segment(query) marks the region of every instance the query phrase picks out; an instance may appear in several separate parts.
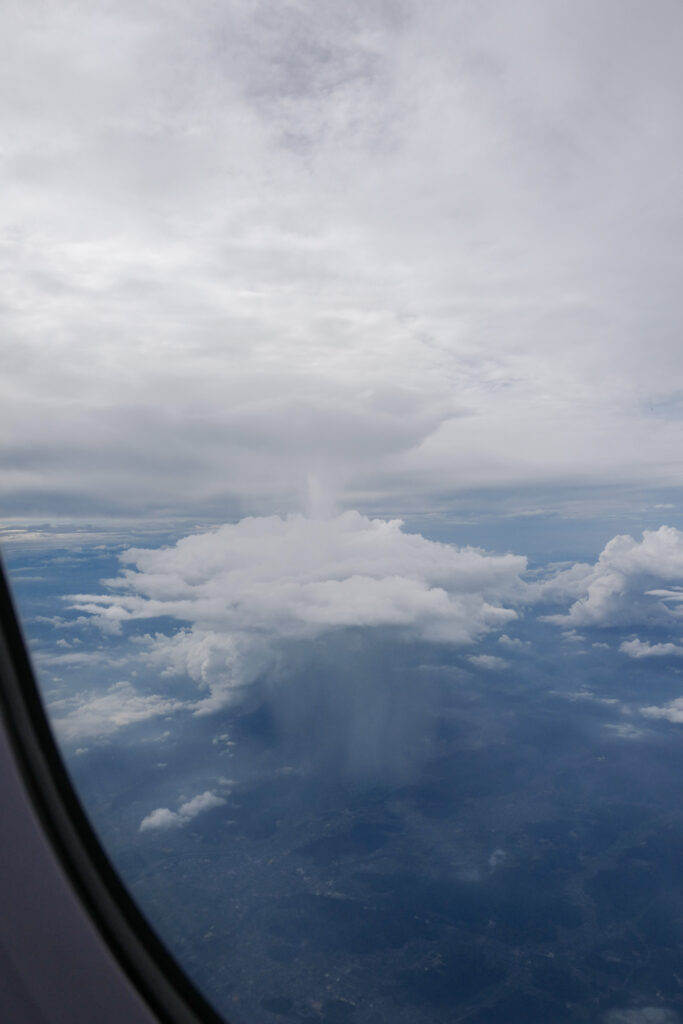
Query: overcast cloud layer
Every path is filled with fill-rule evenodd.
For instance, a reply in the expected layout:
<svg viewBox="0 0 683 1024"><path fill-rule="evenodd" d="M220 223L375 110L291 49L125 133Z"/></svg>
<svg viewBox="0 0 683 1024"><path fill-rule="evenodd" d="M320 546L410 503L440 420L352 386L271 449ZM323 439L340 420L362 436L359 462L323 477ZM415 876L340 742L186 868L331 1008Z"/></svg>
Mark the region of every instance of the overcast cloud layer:
<svg viewBox="0 0 683 1024"><path fill-rule="evenodd" d="M634 0L482 2L170 2L31 4L10 1L3 6L0 76L1 189L0 493L3 513L215 507L224 516L325 506L424 508L474 487L580 483L679 486L683 368L680 356L680 293L683 10L675 0L660 0L655 9Z"/></svg>

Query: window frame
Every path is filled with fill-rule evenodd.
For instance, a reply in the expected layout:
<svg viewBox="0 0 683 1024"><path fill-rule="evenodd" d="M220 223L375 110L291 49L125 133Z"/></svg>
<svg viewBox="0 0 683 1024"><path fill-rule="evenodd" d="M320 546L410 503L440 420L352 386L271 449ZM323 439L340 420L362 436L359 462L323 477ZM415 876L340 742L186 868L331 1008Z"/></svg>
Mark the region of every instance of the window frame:
<svg viewBox="0 0 683 1024"><path fill-rule="evenodd" d="M74 789L48 721L10 588L9 579L0 555L0 708L11 750L36 819L53 854L66 875L80 903L122 971L161 1024L227 1024L201 994L153 930L124 885L101 844Z"/></svg>

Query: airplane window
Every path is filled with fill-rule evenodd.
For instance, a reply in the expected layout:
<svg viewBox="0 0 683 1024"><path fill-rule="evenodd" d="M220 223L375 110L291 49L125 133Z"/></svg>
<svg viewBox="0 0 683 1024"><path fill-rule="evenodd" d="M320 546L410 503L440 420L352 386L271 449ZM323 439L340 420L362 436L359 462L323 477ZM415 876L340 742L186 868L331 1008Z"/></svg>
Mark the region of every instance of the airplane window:
<svg viewBox="0 0 683 1024"><path fill-rule="evenodd" d="M53 771L117 898L99 923L137 985L156 972L143 997L172 1022L163 976L182 988L181 1004L237 1024L530 1024L682 1024L683 822L678 800L683 759L683 564L680 264L683 12L678 4L590 3L412 0L79 4L60 5L10 4L3 14L3 344L0 348L0 546L47 718ZM83 860L69 871L89 908L96 903Z"/></svg>

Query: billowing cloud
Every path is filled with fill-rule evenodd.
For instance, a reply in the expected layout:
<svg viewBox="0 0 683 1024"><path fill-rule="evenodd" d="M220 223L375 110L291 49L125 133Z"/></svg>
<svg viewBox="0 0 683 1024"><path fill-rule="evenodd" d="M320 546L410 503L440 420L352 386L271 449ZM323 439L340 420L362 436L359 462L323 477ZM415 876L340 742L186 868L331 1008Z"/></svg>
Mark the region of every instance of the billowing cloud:
<svg viewBox="0 0 683 1024"><path fill-rule="evenodd" d="M402 637L442 643L468 644L489 631L503 628L518 616L513 606L523 594L526 559L512 554L492 555L475 548L459 548L405 532L399 520L385 521L348 512L331 519L310 519L302 516L251 518L207 532L183 538L173 548L128 550L122 557L129 567L109 583L109 594L75 596L71 605L107 629L120 628L123 623L166 616L183 623L173 634L157 634L150 642L149 657L162 672L185 672L211 692L204 711L225 700L231 688L252 680L267 664L271 652L281 642L313 638L327 631L346 628L400 628ZM501 660L490 656L485 664L498 666Z"/></svg>
<svg viewBox="0 0 683 1024"><path fill-rule="evenodd" d="M138 829L142 832L157 829L165 829L182 827L187 824L201 813L225 804L225 799L211 790L202 793L181 804L176 812L166 808L158 808L143 818Z"/></svg>
<svg viewBox="0 0 683 1024"><path fill-rule="evenodd" d="M121 728L156 717L172 714L185 706L182 701L158 694L140 694L128 681L120 681L109 688L103 693L81 693L51 702L48 709L51 717L51 723L60 739L64 741L71 741L109 736Z"/></svg>
<svg viewBox="0 0 683 1024"><path fill-rule="evenodd" d="M567 626L608 626L651 623L675 625L681 614L676 601L672 605L671 594L677 595L678 591L656 589L657 585L683 583L683 533L673 527L663 526L655 531L644 531L640 542L627 535L615 536L605 547L594 565L578 564L556 574L544 583L534 585L532 590L540 599L560 602L564 600L573 601L568 612L550 616L550 621Z"/></svg>

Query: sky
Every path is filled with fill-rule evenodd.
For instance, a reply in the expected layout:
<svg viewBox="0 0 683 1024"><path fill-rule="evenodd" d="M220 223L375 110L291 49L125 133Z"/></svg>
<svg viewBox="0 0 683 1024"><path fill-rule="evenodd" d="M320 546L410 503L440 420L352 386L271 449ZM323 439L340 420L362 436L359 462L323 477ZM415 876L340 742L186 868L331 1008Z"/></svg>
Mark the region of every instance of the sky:
<svg viewBox="0 0 683 1024"><path fill-rule="evenodd" d="M0 515L4 517L188 515L233 522L246 515L377 513L391 517L471 507L494 515L603 513L607 509L671 504L680 491L683 398L678 267L683 207L680 175L683 11L675 0L661 0L654 9L632 0L483 2L173 2L6 3L0 48L0 278Z"/></svg>

